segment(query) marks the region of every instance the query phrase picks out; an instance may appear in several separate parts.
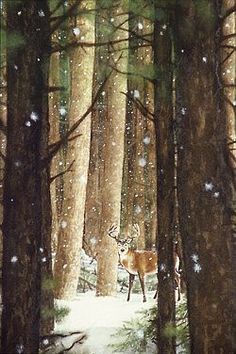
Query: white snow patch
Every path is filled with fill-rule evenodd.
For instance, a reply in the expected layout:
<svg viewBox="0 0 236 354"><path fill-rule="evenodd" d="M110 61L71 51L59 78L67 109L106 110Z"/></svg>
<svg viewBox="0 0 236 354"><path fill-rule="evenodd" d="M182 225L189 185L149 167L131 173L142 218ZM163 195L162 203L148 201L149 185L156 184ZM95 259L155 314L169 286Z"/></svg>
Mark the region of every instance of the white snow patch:
<svg viewBox="0 0 236 354"><path fill-rule="evenodd" d="M79 294L73 301L57 300L58 305L69 307L70 311L69 315L60 323L56 324L56 333L65 332L83 331L88 335L88 339L83 343L90 354L110 354L114 352L107 346L110 344L115 343L119 340L111 336L123 325L123 321L127 321L136 316L136 312L151 307L157 302L152 299L154 292L147 293L148 302L142 303L142 294L132 294L129 302L126 301L127 294L119 294L115 297L96 297L94 291L90 291L84 294ZM142 331L140 331L139 336L143 335ZM75 351L72 353L80 353Z"/></svg>
<svg viewBox="0 0 236 354"><path fill-rule="evenodd" d="M13 256L11 259L12 264L13 263L16 263L18 261L18 257L17 256Z"/></svg>
<svg viewBox="0 0 236 354"><path fill-rule="evenodd" d="M151 138L149 136L145 136L143 140L143 141L145 145L149 145L150 144Z"/></svg>
<svg viewBox="0 0 236 354"><path fill-rule="evenodd" d="M44 17L45 15L44 11L43 11L41 8L38 12L39 17Z"/></svg>
<svg viewBox="0 0 236 354"><path fill-rule="evenodd" d="M35 122L39 120L39 117L37 113L36 112L32 112L30 115L30 119L34 121Z"/></svg>
<svg viewBox="0 0 236 354"><path fill-rule="evenodd" d="M143 29L143 25L140 21L137 25L138 29L141 30Z"/></svg>
<svg viewBox="0 0 236 354"><path fill-rule="evenodd" d="M61 116L65 116L67 113L67 112L66 108L62 106L62 107L59 108L59 112Z"/></svg>

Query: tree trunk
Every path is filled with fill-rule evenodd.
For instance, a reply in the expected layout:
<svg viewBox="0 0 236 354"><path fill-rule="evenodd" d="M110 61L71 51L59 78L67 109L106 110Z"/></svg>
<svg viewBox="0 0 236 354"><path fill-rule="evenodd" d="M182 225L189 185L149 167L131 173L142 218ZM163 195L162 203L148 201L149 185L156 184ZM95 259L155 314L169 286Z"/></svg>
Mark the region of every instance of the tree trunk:
<svg viewBox="0 0 236 354"><path fill-rule="evenodd" d="M154 62L158 70L158 75L155 81L154 95L155 115L155 124L157 141L156 145L157 157L157 202L158 232L157 236L158 252L158 320L157 325L158 339L157 343L158 349L158 353L175 353L175 341L168 331L170 328L175 326L175 312L174 279L173 245L174 225L174 213L175 203L174 180L174 145L173 122L173 106L172 83L173 76L171 59L172 47L169 10L164 9L164 17L162 21L156 20L154 30ZM158 7L155 12L158 14Z"/></svg>
<svg viewBox="0 0 236 354"><path fill-rule="evenodd" d="M108 48L107 52L109 56L109 65L115 68L110 78L105 92L106 98L106 114L104 114L104 166L102 186L102 203L101 207L102 213L100 233L98 258L97 281L97 285L96 292L98 296L102 296L115 295L117 286L117 273L118 257L116 243L107 235L107 231L111 224L115 224L120 225L121 192L122 182L122 174L124 154L124 139L126 102L125 97L121 92L126 92L127 86L126 76L117 72L116 69L126 72L127 68L127 50L122 51L119 49L124 47L124 43L120 43ZM123 10L121 6L117 6L116 10L112 10L108 16L113 19L110 30L110 35L109 39L112 40L127 38L127 33L116 28L119 24L124 23L122 27L126 27L127 16L122 14Z"/></svg>
<svg viewBox="0 0 236 354"><path fill-rule="evenodd" d="M64 177L64 193L63 208L61 218L57 252L54 270L57 287L55 294L57 298L73 298L76 294L80 264L80 253L82 245L87 180L89 161L90 144L91 116L88 116L77 129L76 134L82 135L70 142L69 148L67 154L67 160L69 164L74 160L72 172ZM69 112L69 123L71 127L78 120L91 104L92 98L92 87L94 48L87 48L85 53L81 47L77 47L72 50L70 55L71 69L71 100ZM77 16L75 25L72 29L77 34L80 30L80 36L84 36L84 40L90 42L94 42L94 18L82 17ZM94 1L82 1L79 8L82 9L91 10L94 6Z"/></svg>
<svg viewBox="0 0 236 354"><path fill-rule="evenodd" d="M1 353L25 353L30 354L38 352L40 323L41 297L41 281L42 263L47 263L45 267L49 268L50 258L47 246L50 239L50 209L49 186L49 170L42 160L47 156L48 140L48 107L46 87L48 83L48 51L50 47L49 38L49 11L46 0L39 1L27 1L13 5L7 2L7 15L8 41L12 40L11 33L12 28L17 32L22 40L15 48L7 47L7 118L8 122L7 133L6 165L4 178L3 217L3 297L2 330L1 338L2 344ZM39 11L43 12L44 16L39 16ZM38 27L41 31L35 31Z"/></svg>
<svg viewBox="0 0 236 354"><path fill-rule="evenodd" d="M221 83L221 74L219 69L220 21L215 4L210 1L205 1L205 7L201 8L202 4L189 0L185 7L177 6L176 17L177 24L175 30L177 53L177 68L176 87L178 91L177 118L178 162L178 189L180 228L182 238L186 273L190 336L192 353L235 353L235 336L233 332L235 317L233 286L232 233L231 209L232 205L232 174L227 163L229 154L227 142L227 117L222 98Z"/></svg>

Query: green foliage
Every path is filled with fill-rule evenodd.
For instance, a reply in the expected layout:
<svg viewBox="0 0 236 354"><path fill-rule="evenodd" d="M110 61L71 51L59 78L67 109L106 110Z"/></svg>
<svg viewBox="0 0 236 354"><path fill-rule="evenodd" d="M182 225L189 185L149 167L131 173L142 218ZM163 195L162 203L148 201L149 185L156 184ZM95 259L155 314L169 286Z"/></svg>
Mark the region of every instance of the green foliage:
<svg viewBox="0 0 236 354"><path fill-rule="evenodd" d="M155 345L158 341L156 329L157 307L155 306L152 308L138 312L136 317L124 323L123 327L116 332L114 336L118 341L114 344L110 345L114 352L146 353L156 353L156 347ZM166 327L164 332L167 337L176 337L177 346L179 347L179 353L183 354L187 354L190 352L189 347L189 336L187 318L186 302L184 301L179 304L177 308L177 325L175 328L171 323Z"/></svg>
<svg viewBox="0 0 236 354"><path fill-rule="evenodd" d="M41 315L43 319L54 318L57 323L61 322L69 313L70 311L69 307L63 306L58 306L57 304L52 308L46 307L42 308Z"/></svg>

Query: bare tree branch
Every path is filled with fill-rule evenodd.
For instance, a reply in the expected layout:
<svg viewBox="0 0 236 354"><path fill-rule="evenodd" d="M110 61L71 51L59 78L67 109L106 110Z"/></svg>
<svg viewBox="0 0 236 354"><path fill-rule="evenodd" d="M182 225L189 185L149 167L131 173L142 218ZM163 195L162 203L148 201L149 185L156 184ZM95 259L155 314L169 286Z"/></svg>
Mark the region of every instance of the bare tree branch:
<svg viewBox="0 0 236 354"><path fill-rule="evenodd" d="M85 119L92 111L95 104L107 81L111 75L112 71L110 71L110 72L105 79L99 88L97 92L94 97L90 106L81 117L77 122L75 122L65 135L57 142L53 145L53 146L49 151L49 155L46 162L50 162L53 157L68 140L73 132L74 132Z"/></svg>
<svg viewBox="0 0 236 354"><path fill-rule="evenodd" d="M130 94L129 93L121 92L123 94L136 105L140 112L147 118L152 121L154 121L154 114L147 109L139 99L135 98Z"/></svg>
<svg viewBox="0 0 236 354"><path fill-rule="evenodd" d="M224 14L223 14L221 18L221 22L222 22L234 12L236 12L236 5L234 5L234 6L226 10Z"/></svg>
<svg viewBox="0 0 236 354"><path fill-rule="evenodd" d="M57 178L61 176L62 176L68 172L73 172L73 170L71 169L75 161L74 159L72 162L68 167L68 168L54 176L53 175L50 179L50 183L51 183Z"/></svg>

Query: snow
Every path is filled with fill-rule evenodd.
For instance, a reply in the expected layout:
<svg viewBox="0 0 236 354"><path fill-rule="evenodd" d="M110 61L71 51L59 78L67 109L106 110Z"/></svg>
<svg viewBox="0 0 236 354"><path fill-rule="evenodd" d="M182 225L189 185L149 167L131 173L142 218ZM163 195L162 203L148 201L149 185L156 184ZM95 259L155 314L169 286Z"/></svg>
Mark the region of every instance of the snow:
<svg viewBox="0 0 236 354"><path fill-rule="evenodd" d="M143 309L147 309L151 307L155 304L155 300L153 298L155 292L148 292L147 297L148 301L145 303L142 302L142 297L141 293L137 294L131 294L131 300L127 303L126 298L127 294L119 294L113 297L96 297L94 291L90 291L83 294L79 294L75 299L70 301L62 300L57 300L57 305L69 307L70 311L69 315L60 323L56 325L56 333L68 332L83 331L88 335L88 339L86 340L84 345L87 351L83 353L96 354L110 354L114 352L107 345L114 343L119 340L111 336L122 326L124 321L128 321L135 317L135 313ZM70 354L79 352L76 350L67 352Z"/></svg>

